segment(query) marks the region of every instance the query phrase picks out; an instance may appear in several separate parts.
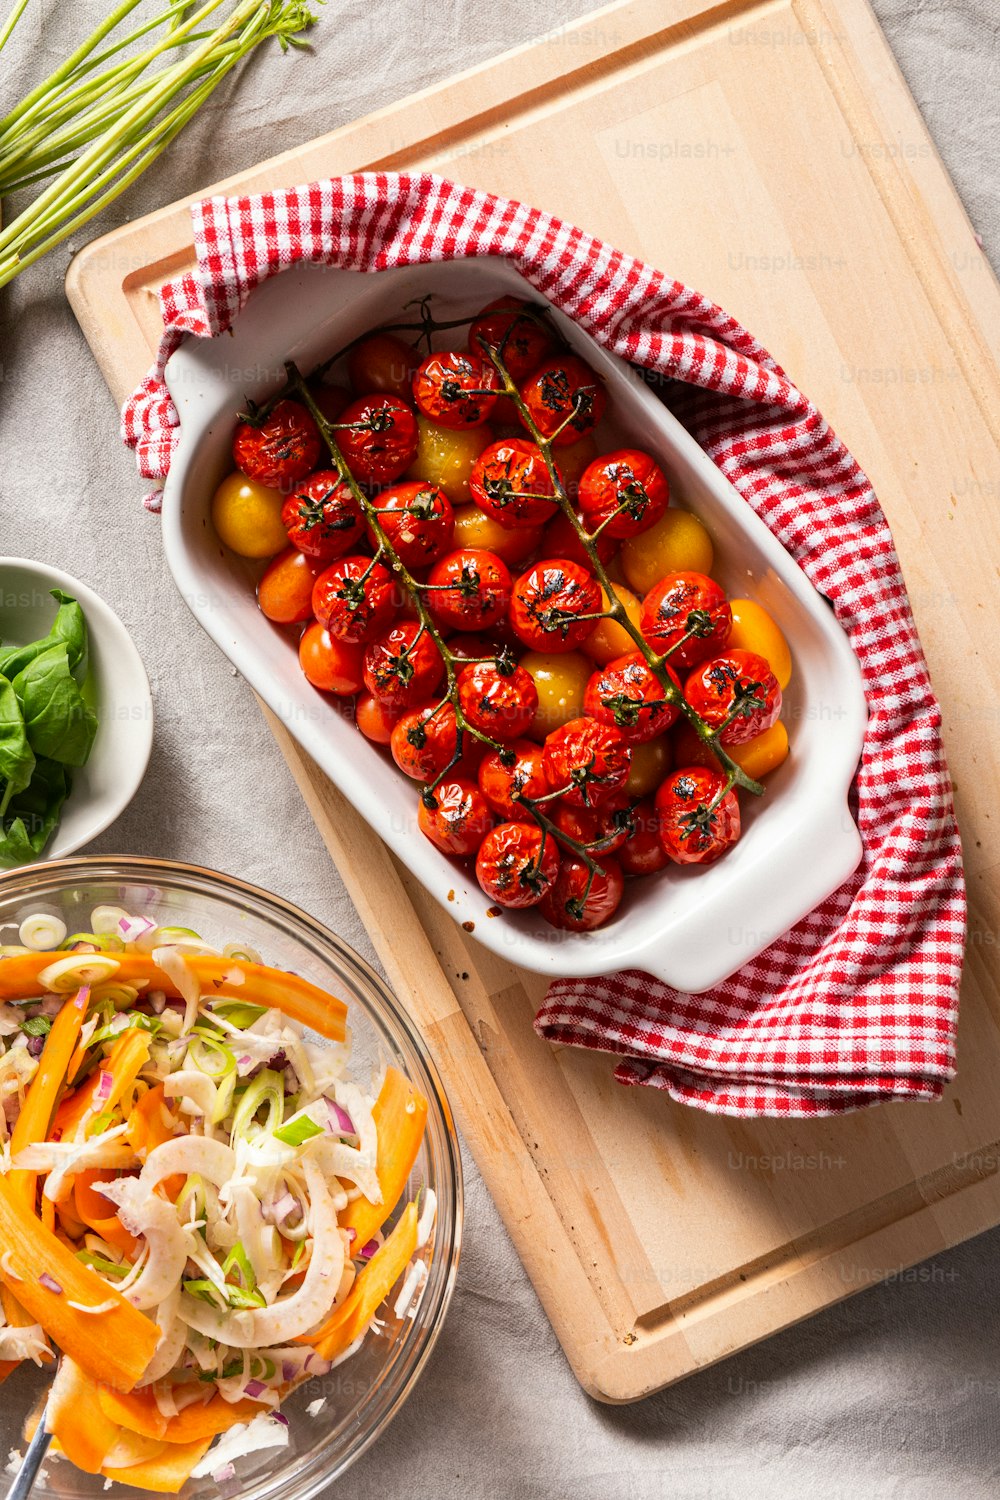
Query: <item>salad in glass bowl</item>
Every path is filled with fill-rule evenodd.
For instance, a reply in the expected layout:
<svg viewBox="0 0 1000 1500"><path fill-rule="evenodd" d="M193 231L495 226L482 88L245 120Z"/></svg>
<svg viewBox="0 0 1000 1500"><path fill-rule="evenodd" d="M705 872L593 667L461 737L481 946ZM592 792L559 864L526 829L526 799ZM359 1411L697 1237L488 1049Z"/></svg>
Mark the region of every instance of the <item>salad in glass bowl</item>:
<svg viewBox="0 0 1000 1500"><path fill-rule="evenodd" d="M242 932L218 947L193 927L150 913L162 889L118 887L132 899L96 902L79 930L69 930L68 913L43 900L22 914L0 950L0 1358L5 1376L25 1362L54 1369L44 1414L55 1452L82 1471L141 1490L178 1491L190 1477L226 1487L242 1454L289 1444L285 1399L383 1339L387 1320L401 1326L421 1316L435 1234L438 1195L430 1181L411 1191L415 1166L424 1150L429 1097L395 1061L359 1068L353 1056L347 1005L309 978L266 964ZM320 1393L308 1408L318 1414L327 1399Z"/></svg>

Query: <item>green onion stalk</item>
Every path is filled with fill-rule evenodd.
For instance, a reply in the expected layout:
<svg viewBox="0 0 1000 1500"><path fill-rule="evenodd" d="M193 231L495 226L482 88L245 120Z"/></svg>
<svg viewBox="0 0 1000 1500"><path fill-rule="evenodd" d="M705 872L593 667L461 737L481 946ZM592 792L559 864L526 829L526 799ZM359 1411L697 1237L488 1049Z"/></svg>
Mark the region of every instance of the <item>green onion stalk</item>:
<svg viewBox="0 0 1000 1500"><path fill-rule="evenodd" d="M96 216L130 186L158 158L227 75L262 42L275 37L283 49L307 45L301 35L316 19L302 0L239 0L222 19L211 19L227 0L207 0L195 7L190 0L169 0L163 9L130 28L123 24L146 0L123 0L71 55L0 120L0 198L34 188L35 195L0 232L0 287L6 284ZM0 30L0 53L10 38L29 0L17 0Z"/></svg>

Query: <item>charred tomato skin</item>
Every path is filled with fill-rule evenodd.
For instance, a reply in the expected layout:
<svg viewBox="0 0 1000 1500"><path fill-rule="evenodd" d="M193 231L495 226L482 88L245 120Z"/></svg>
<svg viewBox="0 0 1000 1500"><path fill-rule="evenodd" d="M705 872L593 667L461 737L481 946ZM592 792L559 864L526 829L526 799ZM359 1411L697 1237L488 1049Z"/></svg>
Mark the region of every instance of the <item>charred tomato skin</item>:
<svg viewBox="0 0 1000 1500"><path fill-rule="evenodd" d="M323 447L318 429L308 409L296 401L286 399L278 402L267 416L261 420L239 422L233 440L233 459L238 469L250 478L265 486L286 492L315 469Z"/></svg>
<svg viewBox="0 0 1000 1500"><path fill-rule="evenodd" d="M589 718L576 718L547 735L543 749L545 772L553 791L564 788L562 801L569 806L595 808L622 789L628 777L631 756L628 744L618 729Z"/></svg>
<svg viewBox="0 0 1000 1500"><path fill-rule="evenodd" d="M318 621L334 636L343 641L355 644L367 643L385 631L399 607L397 588L393 575L381 564L364 555L341 558L318 576L312 589L312 611Z"/></svg>
<svg viewBox="0 0 1000 1500"><path fill-rule="evenodd" d="M434 807L421 800L418 809L418 825L426 837L443 853L450 856L466 858L476 854L494 823L494 818L476 783L465 777L450 774L435 788L432 798Z"/></svg>
<svg viewBox="0 0 1000 1500"><path fill-rule="evenodd" d="M538 705L538 695L532 675L518 665L508 672L501 672L495 662L479 662L463 667L458 676L459 701L465 717L473 727L495 740L504 743L520 738L531 727Z"/></svg>
<svg viewBox="0 0 1000 1500"><path fill-rule="evenodd" d="M661 519L669 504L669 485L665 473L649 454L637 449L621 449L601 456L588 466L580 480L578 505L590 531L600 529L610 537L623 539L640 534Z"/></svg>
<svg viewBox="0 0 1000 1500"><path fill-rule="evenodd" d="M496 404L499 381L492 364L480 354L455 351L443 351L429 354L417 368L412 381L413 399L423 415L440 426L456 430L478 427L487 421Z"/></svg>
<svg viewBox="0 0 1000 1500"><path fill-rule="evenodd" d="M392 708L414 707L427 700L441 682L445 672L444 662L431 636L414 620L401 620L378 640L368 645L364 652L363 663L364 684L373 697Z"/></svg>
<svg viewBox="0 0 1000 1500"><path fill-rule="evenodd" d="M579 856L571 854L564 856L557 878L545 893L539 905L540 914L556 929L581 932L593 930L608 921L618 909L624 890L624 878L617 859L602 856L594 861L598 868L593 873Z"/></svg>
<svg viewBox="0 0 1000 1500"><path fill-rule="evenodd" d="M476 876L485 894L498 904L511 909L521 909L537 905L559 875L560 858L555 838L532 823L508 822L498 825L488 833L480 846L476 862Z"/></svg>
<svg viewBox="0 0 1000 1500"><path fill-rule="evenodd" d="M538 431L556 447L569 446L593 431L603 414L606 404L606 394L602 382L584 361L572 354L546 360L521 387L521 397Z"/></svg>
<svg viewBox="0 0 1000 1500"><path fill-rule="evenodd" d="M596 579L581 565L566 558L548 558L539 561L520 574L513 584L509 614L510 623L519 640L531 650L552 653L566 653L580 648L594 629L594 615L600 612L602 605L601 589Z"/></svg>
<svg viewBox="0 0 1000 1500"><path fill-rule="evenodd" d="M494 553L484 549L462 548L448 554L435 563L428 578L430 589L427 595L428 607L440 623L461 632L475 632L491 628L506 617L511 595L512 579L506 564Z"/></svg>
<svg viewBox="0 0 1000 1500"><path fill-rule="evenodd" d="M736 796L730 789L715 802L726 786L726 777L720 772L703 766L681 768L668 776L657 791L655 799L660 842L669 859L676 864L709 864L722 856L740 837L740 811Z"/></svg>
<svg viewBox="0 0 1000 1500"><path fill-rule="evenodd" d="M418 443L417 421L412 408L397 396L376 393L365 396L351 403L341 414L335 436L348 467L356 480L369 484L388 484L399 478L409 467L416 455Z"/></svg>
<svg viewBox="0 0 1000 1500"><path fill-rule="evenodd" d="M654 649L669 656L671 666L677 670L689 668L719 653L725 645L732 627L732 613L728 600L719 585L705 574L689 571L666 575L648 592L643 601L640 620L641 633Z"/></svg>
<svg viewBox="0 0 1000 1500"><path fill-rule="evenodd" d="M699 665L687 678L684 691L688 701L708 724L718 730L718 743L733 746L744 744L772 726L779 717L782 704L781 688L767 661L758 654L739 648Z"/></svg>
<svg viewBox="0 0 1000 1500"><path fill-rule="evenodd" d="M477 458L469 477L469 489L473 500L485 514L508 531L541 525L556 514L558 506L549 472L541 451L534 442L521 438L509 438L492 444Z"/></svg>
<svg viewBox="0 0 1000 1500"><path fill-rule="evenodd" d="M614 660L591 676L584 694L584 712L601 723L614 725L629 743L644 743L673 726L679 716L680 707L666 698L663 688L640 652L634 652ZM667 670L675 687L681 688L676 675L667 663Z"/></svg>

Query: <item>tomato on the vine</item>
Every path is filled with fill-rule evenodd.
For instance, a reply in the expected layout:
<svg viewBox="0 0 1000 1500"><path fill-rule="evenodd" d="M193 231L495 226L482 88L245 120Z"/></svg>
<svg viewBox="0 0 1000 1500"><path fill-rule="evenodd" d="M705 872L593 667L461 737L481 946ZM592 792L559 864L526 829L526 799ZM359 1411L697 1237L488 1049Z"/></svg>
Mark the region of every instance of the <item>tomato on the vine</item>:
<svg viewBox="0 0 1000 1500"><path fill-rule="evenodd" d="M416 417L410 406L396 396L372 394L353 402L340 415L336 436L342 453L352 473L357 480L368 483L387 484L398 478L406 471L416 454L418 438Z"/></svg>
<svg viewBox="0 0 1000 1500"><path fill-rule="evenodd" d="M517 739L507 748L512 758L507 764L507 757L494 750L488 750L480 764L478 774L479 786L492 809L503 817L514 820L527 814L522 799L533 800L546 795L550 789L544 767L543 752L540 746L528 740Z"/></svg>
<svg viewBox="0 0 1000 1500"><path fill-rule="evenodd" d="M455 710L451 702L445 701L439 704L408 710L397 721L392 730L390 745L392 756L399 769L412 779L423 782L431 782L456 761L458 730Z"/></svg>
<svg viewBox="0 0 1000 1500"><path fill-rule="evenodd" d="M482 351L481 340L499 354L507 371L515 383L524 379L556 349L555 339L546 326L534 316L525 314L526 302L514 297L501 297L487 305L472 323L469 332L469 350L479 355Z"/></svg>
<svg viewBox="0 0 1000 1500"><path fill-rule="evenodd" d="M743 650L732 650L697 667L687 678L684 689L687 700L706 722L718 731L718 741L723 745L740 745L756 737L777 721L782 705L782 692L775 675L762 656Z"/></svg>
<svg viewBox="0 0 1000 1500"><path fill-rule="evenodd" d="M406 568L420 569L434 562L452 544L453 512L451 504L444 492L435 486L407 480L383 490L372 501L379 514L379 521L392 547Z"/></svg>
<svg viewBox="0 0 1000 1500"><path fill-rule="evenodd" d="M739 805L733 790L725 790L728 780L721 772L696 766L676 770L662 783L655 797L660 842L668 858L678 864L707 864L717 859L739 839L741 826Z"/></svg>
<svg viewBox="0 0 1000 1500"><path fill-rule="evenodd" d="M584 712L599 722L614 725L628 742L642 742L650 740L670 727L676 721L680 711L679 705L668 701L664 689L640 652L634 652L619 658L594 673L588 683L584 698ZM678 692L681 685L668 663L665 669Z"/></svg>
<svg viewBox="0 0 1000 1500"><path fill-rule="evenodd" d="M338 422L343 412L351 402L353 398L350 392L343 386L320 383L310 387L310 393L316 406L327 423L334 424Z"/></svg>
<svg viewBox="0 0 1000 1500"><path fill-rule="evenodd" d="M349 487L334 470L322 470L315 473L296 487L285 502L282 511L282 520L293 546L322 563L327 563L347 552L362 534L364 527L363 518Z"/></svg>
<svg viewBox="0 0 1000 1500"><path fill-rule="evenodd" d="M494 443L479 455L469 476L470 493L481 510L503 527L511 530L539 525L549 519L558 508L550 474L541 451L535 443L522 438L511 438Z"/></svg>
<svg viewBox="0 0 1000 1500"><path fill-rule="evenodd" d="M625 792L618 792L593 809L569 805L560 800L551 813L551 820L559 832L576 843L584 845L595 856L614 853L621 848L634 830L635 819L633 802Z"/></svg>
<svg viewBox="0 0 1000 1500"><path fill-rule="evenodd" d="M317 577L312 593L312 611L319 622L334 636L343 641L356 644L369 642L386 630L398 607L397 587L392 574L380 563L366 556L352 556L341 559Z"/></svg>
<svg viewBox="0 0 1000 1500"><path fill-rule="evenodd" d="M481 662L468 665L460 671L457 681L459 701L466 718L472 726L493 739L503 743L517 739L525 733L533 721L538 704L538 695L531 675L518 665L508 672L502 672L495 663Z"/></svg>
<svg viewBox="0 0 1000 1500"><path fill-rule="evenodd" d="M578 504L591 532L603 527L602 533L619 539L643 533L663 516L669 503L669 487L666 475L650 455L635 449L620 449L596 459L585 471L580 482Z"/></svg>
<svg viewBox="0 0 1000 1500"><path fill-rule="evenodd" d="M359 394L390 394L407 402L411 399L412 376L419 361L416 349L391 333L374 333L357 344L348 356L348 374L355 392Z"/></svg>
<svg viewBox="0 0 1000 1500"><path fill-rule="evenodd" d="M513 586L510 610L510 621L517 637L531 649L551 653L571 652L583 644L593 630L593 618L601 609L601 591L596 579L579 564L565 558L549 558L538 562L518 577Z"/></svg>
<svg viewBox="0 0 1000 1500"><path fill-rule="evenodd" d="M366 691L359 694L355 702L355 722L360 732L372 743L386 746L390 744L392 730L398 720L400 711L380 702Z"/></svg>
<svg viewBox="0 0 1000 1500"><path fill-rule="evenodd" d="M428 698L440 684L445 672L444 662L432 637L420 623L403 619L384 635L365 649L363 659L363 673L365 686L378 700L391 706L403 708L415 706Z"/></svg>
<svg viewBox="0 0 1000 1500"><path fill-rule="evenodd" d="M497 826L485 837L479 849L476 862L476 873L480 886L493 901L507 908L524 908L538 904L559 874L560 858L554 837L533 824L509 822Z"/></svg>
<svg viewBox="0 0 1000 1500"><path fill-rule="evenodd" d="M659 836L659 819L654 802L648 797L635 804L632 813L633 828L618 852L622 871L627 878L652 874L664 869L670 861Z"/></svg>
<svg viewBox="0 0 1000 1500"><path fill-rule="evenodd" d="M541 913L553 927L571 931L590 931L602 925L618 910L624 890L624 879L618 860L602 856L595 863L597 868L592 871L580 856L572 854L564 856L558 876L543 897L539 907Z"/></svg>
<svg viewBox="0 0 1000 1500"><path fill-rule="evenodd" d="M546 525L542 541L543 550L546 555L566 558L579 564L589 571L592 566L590 557L569 517L560 509ZM606 532L602 532L593 544L601 562L607 564L614 555L618 546L617 540Z"/></svg>
<svg viewBox="0 0 1000 1500"><path fill-rule="evenodd" d="M318 428L306 407L293 400L283 399L262 419L244 420L237 426L233 442L233 458L236 465L247 476L268 487L285 491L313 470L319 461L322 445Z"/></svg>
<svg viewBox="0 0 1000 1500"><path fill-rule="evenodd" d="M496 403L499 381L493 366L483 356L455 351L442 351L430 354L417 368L412 381L413 398L421 412L430 419L445 427L459 429L478 427L488 419Z"/></svg>
<svg viewBox="0 0 1000 1500"><path fill-rule="evenodd" d="M642 605L641 630L648 642L658 651L669 655L674 668L687 668L718 653L725 644L731 628L731 610L725 594L714 580L699 572L682 572L664 576L647 594Z"/></svg>
<svg viewBox="0 0 1000 1500"><path fill-rule="evenodd" d="M310 619L313 612L311 603L316 567L312 560L295 548L289 548L272 561L260 579L257 592L259 606L263 614L274 623L281 624L303 623Z"/></svg>
<svg viewBox="0 0 1000 1500"><path fill-rule="evenodd" d="M567 723L546 738L543 750L545 771L553 791L563 789L563 801L572 806L595 807L621 789L627 780L631 757L628 743L618 729L589 718L580 718Z"/></svg>
<svg viewBox="0 0 1000 1500"><path fill-rule="evenodd" d="M430 807L421 799L418 808L418 825L426 837L444 854L459 857L475 855L493 825L494 819L485 799L476 784L465 777L448 775L435 789L432 798L435 805Z"/></svg>
<svg viewBox="0 0 1000 1500"><path fill-rule="evenodd" d="M600 419L606 406L606 396L603 383L584 361L574 355L566 355L544 362L521 388L521 397L538 431L556 446L569 446L594 429Z"/></svg>
<svg viewBox="0 0 1000 1500"><path fill-rule="evenodd" d="M354 696L363 685L364 679L361 647L340 641L331 636L317 621L305 628L299 643L299 657L303 672L313 686L341 697Z"/></svg>
<svg viewBox="0 0 1000 1500"><path fill-rule="evenodd" d="M494 553L483 549L463 548L451 553L439 560L432 569L427 581L430 586L426 596L430 610L441 624L460 631L472 632L490 628L505 618L510 599L512 584L511 574L503 560Z"/></svg>

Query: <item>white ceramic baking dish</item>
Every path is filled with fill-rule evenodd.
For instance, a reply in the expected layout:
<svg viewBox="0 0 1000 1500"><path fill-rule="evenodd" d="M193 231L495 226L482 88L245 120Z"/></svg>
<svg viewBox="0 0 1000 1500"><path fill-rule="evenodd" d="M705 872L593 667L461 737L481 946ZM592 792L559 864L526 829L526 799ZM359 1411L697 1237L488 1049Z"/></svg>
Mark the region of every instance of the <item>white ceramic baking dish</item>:
<svg viewBox="0 0 1000 1500"><path fill-rule="evenodd" d="M234 417L247 397L262 400L282 382L284 359L293 357L305 371L372 326L398 319L404 304L430 293L439 317L463 317L502 293L532 297L533 291L509 264L485 261L432 264L371 274L309 268L287 272L256 289L230 335L210 341L189 340L169 361L166 378L181 419L181 438L164 496L163 523L167 559L179 589L201 624L307 751L458 922L474 924L475 937L502 956L543 974L585 976L634 967L647 970L682 990L699 992L720 982L814 908L852 873L861 857L860 841L846 799L860 753L866 717L859 667L828 605L693 439L632 371L559 314L554 315L566 339L606 380L611 398L600 436L606 448L625 442L651 450L670 476L674 500L699 514L716 541L716 576L731 595L755 597L772 613L790 641L796 667L783 712L791 737L791 757L768 781L764 799L741 795L744 837L722 861L708 868L673 869L629 884L620 912L607 926L587 935L557 932L531 911L487 918L488 902L472 877L437 851L417 830L417 789L360 736L342 707L311 688L299 669L293 633L273 628L257 610L253 588L260 569L229 554L214 537L208 513L214 488L230 467ZM261 789L239 782L239 747L233 744L233 793L245 796L248 827Z"/></svg>

